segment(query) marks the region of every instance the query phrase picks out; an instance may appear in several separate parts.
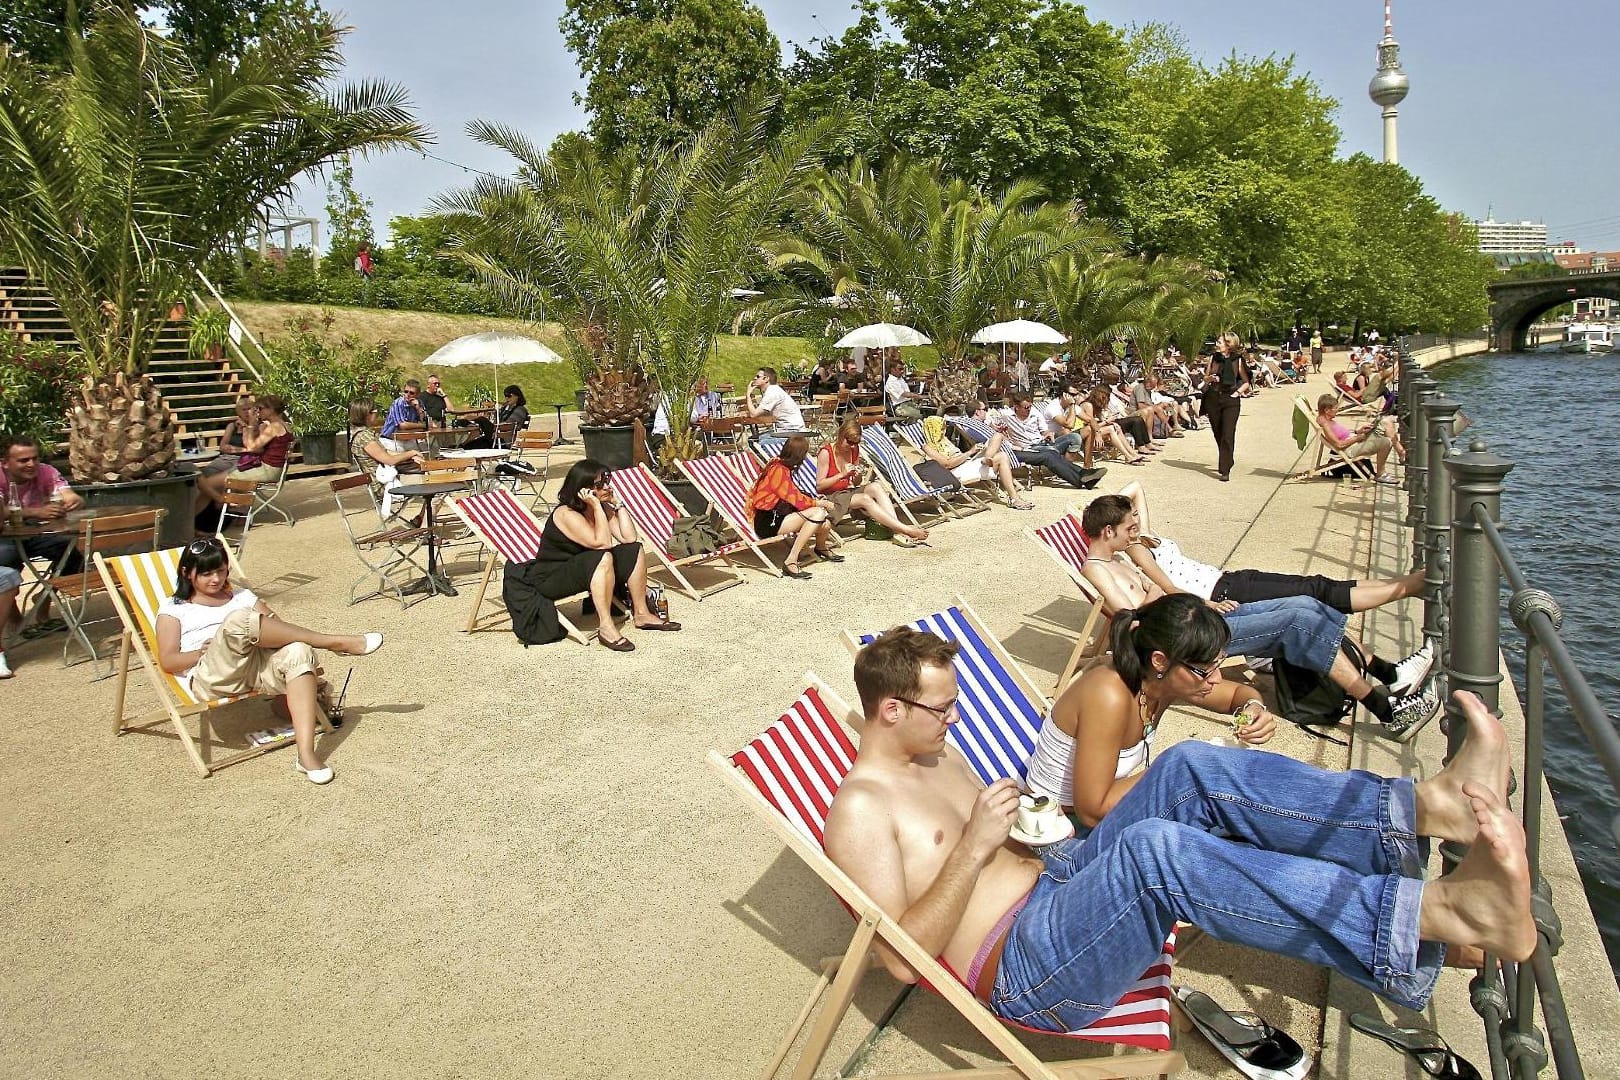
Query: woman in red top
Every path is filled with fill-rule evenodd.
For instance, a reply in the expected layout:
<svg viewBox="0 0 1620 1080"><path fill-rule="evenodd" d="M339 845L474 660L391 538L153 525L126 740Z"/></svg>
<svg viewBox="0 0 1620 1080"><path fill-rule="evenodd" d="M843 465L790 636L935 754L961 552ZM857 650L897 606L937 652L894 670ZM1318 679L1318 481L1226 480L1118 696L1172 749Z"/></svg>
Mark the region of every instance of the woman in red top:
<svg viewBox="0 0 1620 1080"><path fill-rule="evenodd" d="M278 480L295 438L288 425L284 400L276 395L261 395L256 402L259 420L256 432L243 435L243 452L239 455L234 471L199 475L197 485L199 513L213 504L221 503L227 491L229 480L268 483Z"/></svg>
<svg viewBox="0 0 1620 1080"><path fill-rule="evenodd" d="M805 548L814 537L816 556L831 561L842 561L842 557L834 555L828 546L833 520L831 503L814 499L799 490L793 482L793 472L808 456L809 442L804 435L795 435L786 439L778 458L769 462L750 492L748 506L753 516L755 533L762 540L785 534L796 536L782 572L788 577L807 581L812 576L798 567Z"/></svg>
<svg viewBox="0 0 1620 1080"><path fill-rule="evenodd" d="M914 543L927 540L929 533L925 530L905 523L900 519L886 490L877 482L863 483L863 471L859 459L861 444L861 424L852 416L840 425L833 439L824 444L817 454L817 484L819 494L834 505L834 524L851 511L856 511L886 527L893 534L896 544L909 547Z"/></svg>

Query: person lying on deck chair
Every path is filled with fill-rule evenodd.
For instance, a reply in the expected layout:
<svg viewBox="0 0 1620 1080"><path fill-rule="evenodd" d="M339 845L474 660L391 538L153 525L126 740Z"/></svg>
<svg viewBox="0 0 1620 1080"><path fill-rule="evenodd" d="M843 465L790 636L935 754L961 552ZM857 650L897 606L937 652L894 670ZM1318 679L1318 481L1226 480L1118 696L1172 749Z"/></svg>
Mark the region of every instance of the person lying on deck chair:
<svg viewBox="0 0 1620 1080"><path fill-rule="evenodd" d="M1394 447L1394 440L1390 437L1396 423L1393 416L1377 418L1352 431L1336 420L1338 401L1334 394L1324 394L1319 397L1317 407L1317 425L1321 438L1348 460L1373 459L1377 483L1393 485L1400 481L1387 468L1388 459Z"/></svg>
<svg viewBox="0 0 1620 1080"><path fill-rule="evenodd" d="M1289 596L1244 604L1200 599L1220 613L1230 627L1233 654L1276 658L1326 676L1379 720L1384 735L1402 742L1411 740L1439 711L1440 701L1429 677L1435 657L1427 645L1397 663L1378 656L1347 633L1348 616L1309 596ZM1097 590L1109 618L1125 609L1140 608L1166 594L1180 592L1155 581L1131 560L1125 552L1140 540L1140 521L1128 498L1114 495L1097 497L1082 511L1081 528L1090 546L1081 574ZM1344 644L1365 660L1365 672L1345 654Z"/></svg>
<svg viewBox="0 0 1620 1080"><path fill-rule="evenodd" d="M1079 1030L1100 1018L1156 959L1177 921L1189 922L1218 938L1325 965L1401 1006L1422 1010L1433 992L1449 945L1524 961L1536 945L1523 829L1504 806L1508 766L1503 726L1475 702L1465 704L1469 727L1463 747L1438 775L1422 781L1319 769L1283 756L1186 741L1164 752L1089 834L1033 851L1009 839L1019 804L1014 780L982 785L945 736L957 715L956 646L908 627L896 627L863 649L855 661L855 679L865 720L856 761L831 802L824 845L830 859L928 952L940 956L999 1017L1045 1031ZM1431 882L1420 877L1435 838L1468 845L1468 853L1452 873ZM879 959L898 980L916 982L918 972L881 943Z"/></svg>

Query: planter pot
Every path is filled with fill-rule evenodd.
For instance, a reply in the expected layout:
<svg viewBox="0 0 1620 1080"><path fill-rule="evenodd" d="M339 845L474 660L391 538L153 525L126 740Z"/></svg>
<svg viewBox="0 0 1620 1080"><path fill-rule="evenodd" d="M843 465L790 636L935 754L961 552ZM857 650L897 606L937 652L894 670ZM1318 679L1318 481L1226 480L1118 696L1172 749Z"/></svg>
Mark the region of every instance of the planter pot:
<svg viewBox="0 0 1620 1080"><path fill-rule="evenodd" d="M329 465L338 461L336 448L337 434L330 432L312 432L300 435L301 449L304 463L314 465Z"/></svg>
<svg viewBox="0 0 1620 1080"><path fill-rule="evenodd" d="M707 515L710 505L708 501L688 479L663 480L664 485L680 506L690 515L702 516Z"/></svg>
<svg viewBox="0 0 1620 1080"><path fill-rule="evenodd" d="M120 483L73 483L73 490L83 497L88 506L114 506L135 505L162 508L168 512L159 525L159 546L163 548L181 546L193 539L194 529L196 472L189 466L177 466L175 475Z"/></svg>
<svg viewBox="0 0 1620 1080"><path fill-rule="evenodd" d="M598 462L609 469L628 469L634 465L634 427L626 425L603 426L581 425L579 430L584 444L585 456Z"/></svg>

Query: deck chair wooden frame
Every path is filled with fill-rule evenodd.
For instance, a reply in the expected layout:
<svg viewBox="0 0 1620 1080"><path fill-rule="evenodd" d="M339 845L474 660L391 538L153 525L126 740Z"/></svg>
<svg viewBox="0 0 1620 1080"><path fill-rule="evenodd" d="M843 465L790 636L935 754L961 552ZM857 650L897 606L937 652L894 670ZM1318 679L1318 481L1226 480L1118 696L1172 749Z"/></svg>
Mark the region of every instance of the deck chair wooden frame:
<svg viewBox="0 0 1620 1080"><path fill-rule="evenodd" d="M706 760L724 785L733 791L832 891L856 919L856 929L843 955L822 960L820 975L802 1009L779 1042L762 1075L767 1080L777 1076L807 1025L810 1029L791 1074L794 1080L813 1078L847 1013L872 960L871 951L880 941L901 956L931 988L1006 1058L1008 1065L914 1076L912 1080L943 1080L947 1077L1016 1078L1047 1080L1170 1075L1186 1067L1182 1055L1170 1049L1169 942L1164 958L1140 979L1163 1004L1162 1019L1138 1026L1152 1031L1122 1035L1125 1029L1101 1023L1069 1037L1101 1042L1132 1042L1163 1047L1119 1056L1064 1062L1043 1062L1011 1032L1016 1026L996 1018L942 961L930 955L828 858L821 846L821 825L836 789L854 758L854 744L836 718L859 720L858 714L811 673L808 688L785 714L760 737L729 757L711 749ZM1161 1009L1121 1006L1157 1015Z"/></svg>
<svg viewBox="0 0 1620 1080"><path fill-rule="evenodd" d="M479 628L479 616L496 569L506 562L525 562L533 559L540 552L543 524L532 512L521 505L514 494L505 487L497 486L490 491L453 497L449 506L465 524L470 532L490 553L463 631L470 634ZM589 597L589 592L581 592L554 601L559 621L568 637L582 645L589 645L596 632L585 633L562 613L561 605Z"/></svg>
<svg viewBox="0 0 1620 1080"><path fill-rule="evenodd" d="M221 769L293 743L292 737L238 751L216 760L212 756L211 711L233 702L266 696L257 692L225 698L198 700L175 676L163 670L157 660L156 611L163 598L173 592L182 547L139 554L108 557L97 551L93 561L122 623L120 653L115 671L117 678L113 716L115 736L170 723L198 774L204 778ZM127 685L132 656L138 659L161 703L157 710L132 720L125 718ZM233 580L246 581L239 564L227 545L226 551ZM317 707L317 731L324 734L332 731L323 710ZM186 723L187 717L198 717L198 733L194 739Z"/></svg>
<svg viewBox="0 0 1620 1080"><path fill-rule="evenodd" d="M735 573L728 579L700 591L682 572L682 568L719 560L730 570L735 570L730 555L747 547L743 540L727 544L714 551L696 555L677 557L668 551L675 519L687 515L685 510L651 470L643 463L630 468L611 470L610 479L622 506L629 514L646 543L642 546L655 563L648 569L666 571L687 596L698 601L743 582L743 578Z"/></svg>
<svg viewBox="0 0 1620 1080"><path fill-rule="evenodd" d="M734 531L742 544L759 560L762 570L774 576L781 576L781 570L773 564L762 548L791 539L785 535L761 539L755 532L747 511L748 487L735 467L727 462L724 455L711 455L698 459L677 461L678 467Z"/></svg>
<svg viewBox="0 0 1620 1080"><path fill-rule="evenodd" d="M1089 546L1081 529L1079 512L1072 510L1054 522L1044 527L1026 526L1022 532L1063 569L1076 586L1087 609L1077 633L1075 645L1058 679L1055 693L1061 693L1083 664L1107 650L1107 621L1103 614L1102 599L1095 587L1077 569L1084 560Z"/></svg>
<svg viewBox="0 0 1620 1080"><path fill-rule="evenodd" d="M1289 480L1301 481L1323 475L1340 468L1348 469L1352 479L1370 482L1376 479L1371 462L1365 458L1349 458L1326 441L1316 412L1303 397L1296 396L1293 417L1293 437L1301 452L1301 458L1315 450L1310 466L1290 475Z"/></svg>
<svg viewBox="0 0 1620 1080"><path fill-rule="evenodd" d="M881 482L888 491L901 514L915 525L922 527L925 523L913 510L915 504L930 500L939 512L927 524L935 524L986 508L962 484L956 483L951 487L934 488L925 483L904 459L897 444L885 429L876 425L861 428L862 453L873 466ZM968 505L958 508L952 501L952 495L961 495Z"/></svg>

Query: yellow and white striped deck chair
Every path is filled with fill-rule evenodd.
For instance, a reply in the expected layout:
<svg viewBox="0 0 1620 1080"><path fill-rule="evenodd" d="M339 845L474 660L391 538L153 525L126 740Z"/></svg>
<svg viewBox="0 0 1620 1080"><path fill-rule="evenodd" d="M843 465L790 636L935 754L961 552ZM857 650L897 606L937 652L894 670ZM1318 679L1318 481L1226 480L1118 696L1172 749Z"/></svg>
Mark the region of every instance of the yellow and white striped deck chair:
<svg viewBox="0 0 1620 1080"><path fill-rule="evenodd" d="M222 705L263 695L256 693L204 701L197 699L177 677L161 669L156 631L157 610L166 597L173 594L182 548L169 548L153 552L107 557L97 553L93 560L117 611L122 627L114 710L114 734L147 729L169 721L200 776L208 777L212 772L293 742L291 738L236 751L213 761L209 713ZM162 707L139 718L125 720L126 694L132 653L139 658ZM240 564L227 546L233 580L243 579ZM319 731L331 731L323 712L316 712ZM199 717L196 737L189 731L184 718Z"/></svg>

